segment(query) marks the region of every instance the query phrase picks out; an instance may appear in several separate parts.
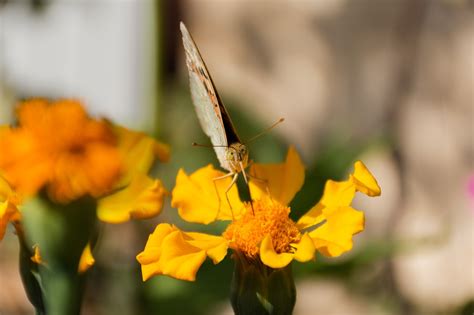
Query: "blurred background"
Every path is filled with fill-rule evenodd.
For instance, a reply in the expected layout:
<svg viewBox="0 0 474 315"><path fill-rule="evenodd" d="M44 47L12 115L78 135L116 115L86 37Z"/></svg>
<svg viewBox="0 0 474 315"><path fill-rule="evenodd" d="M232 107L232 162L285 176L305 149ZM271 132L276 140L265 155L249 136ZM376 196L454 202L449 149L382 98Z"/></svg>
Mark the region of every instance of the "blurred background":
<svg viewBox="0 0 474 315"><path fill-rule="evenodd" d="M0 124L13 123L13 108L18 100L39 96L51 98L73 97L82 99L92 114L151 134L172 145L172 162L158 166L154 172L171 190L179 167L191 172L204 165L218 162L212 150L192 147L191 142L209 143L200 128L192 105L178 23L184 20L198 45L242 139L249 138L283 116L285 122L250 146L251 157L258 162L282 162L289 145L295 145L307 165L306 182L292 204L292 216L296 219L318 201L326 178L341 179L349 172L355 159L362 159L378 179L383 195L377 199L357 198L355 208L365 210L366 230L355 238L355 249L335 260L318 256L315 263L293 264L298 293L295 315L424 314L474 314L474 299L474 1L455 0L320 0L255 1L245 0L160 0L46 0L16 1L0 0ZM230 258L216 266L206 261L194 284L159 276L144 283L135 257L158 222L171 220L187 230L204 230L200 227L178 221L175 209L167 208L159 218L117 225L103 225L95 267L91 270L83 310L84 315L207 314L232 314L228 297L233 264ZM18 243L11 229L0 244L0 315L34 314L23 290L17 267ZM203 229L218 233L223 227L210 225Z"/></svg>

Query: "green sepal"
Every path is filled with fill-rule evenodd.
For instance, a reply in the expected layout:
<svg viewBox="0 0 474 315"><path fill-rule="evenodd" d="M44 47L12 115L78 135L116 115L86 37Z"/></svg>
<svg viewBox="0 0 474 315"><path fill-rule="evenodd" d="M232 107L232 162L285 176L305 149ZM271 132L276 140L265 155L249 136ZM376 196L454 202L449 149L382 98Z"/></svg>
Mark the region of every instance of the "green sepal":
<svg viewBox="0 0 474 315"><path fill-rule="evenodd" d="M278 269L274 269L265 265L258 259L248 259L243 254L236 252L234 255L235 261L235 265L231 288L231 302L235 315L291 315L296 301L296 291L290 265L284 268Z"/></svg>
<svg viewBox="0 0 474 315"><path fill-rule="evenodd" d="M41 289L46 312L49 315L75 315L80 313L84 282L84 276L78 275L78 267L82 252L93 235L96 227L96 202L91 198L85 198L63 205L51 202L44 193L27 200L22 207L22 221L24 225L26 243L28 248L39 247L42 263L36 267L39 273L39 285ZM35 266L30 270L33 274Z"/></svg>
<svg viewBox="0 0 474 315"><path fill-rule="evenodd" d="M17 228L20 246L19 262L19 266L20 274L25 291L28 298L30 302L34 307L37 315L41 315L45 314L45 309L42 291L41 278L39 274L39 266L31 260L32 255L33 257L33 252L26 244L21 228L19 229Z"/></svg>

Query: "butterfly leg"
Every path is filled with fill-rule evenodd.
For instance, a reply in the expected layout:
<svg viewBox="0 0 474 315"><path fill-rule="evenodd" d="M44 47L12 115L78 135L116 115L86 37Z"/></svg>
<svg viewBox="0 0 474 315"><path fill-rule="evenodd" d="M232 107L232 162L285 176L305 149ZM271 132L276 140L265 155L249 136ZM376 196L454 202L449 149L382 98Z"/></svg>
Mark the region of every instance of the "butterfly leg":
<svg viewBox="0 0 474 315"><path fill-rule="evenodd" d="M238 177L238 173L235 173L233 177L232 181L225 191L225 195L231 212L233 222L234 220L234 216L233 209L230 202L228 195L229 190L231 189L234 184L235 184Z"/></svg>
<svg viewBox="0 0 474 315"><path fill-rule="evenodd" d="M219 214L221 206L221 200L216 181L229 177L234 176L234 177L231 183L225 192L226 198L231 209L232 212L232 208L231 206L228 198L227 193L235 182L236 180L236 176L237 174L233 172L230 172L226 174L218 177L213 178L213 182L216 193L218 200L218 209L216 217ZM233 212L232 215L233 217Z"/></svg>

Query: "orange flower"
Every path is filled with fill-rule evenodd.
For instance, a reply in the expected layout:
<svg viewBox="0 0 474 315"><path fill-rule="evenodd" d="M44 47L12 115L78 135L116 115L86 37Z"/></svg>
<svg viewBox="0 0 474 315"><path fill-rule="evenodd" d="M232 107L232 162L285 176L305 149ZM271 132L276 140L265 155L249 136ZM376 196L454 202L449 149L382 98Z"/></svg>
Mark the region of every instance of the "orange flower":
<svg viewBox="0 0 474 315"><path fill-rule="evenodd" d="M132 218L148 218L156 215L162 210L163 198L167 193L160 180L152 179L146 175L157 158L162 161L169 160L169 147L139 132L135 132L103 120L95 120L88 116L80 102L73 100L50 102L39 98L21 103L17 109L18 123L17 127L0 126L0 172L18 194L26 198L34 195L44 189L52 201L65 204L84 196L100 197L97 210L98 216L102 221L113 223L124 222Z"/></svg>
<svg viewBox="0 0 474 315"><path fill-rule="evenodd" d="M19 127L13 128L3 128L0 133L0 145L2 152L0 159L0 167L3 171L6 178L17 192L28 197L35 194L42 188L46 187L49 197L56 202L65 203L86 195L97 197L110 190L121 174L121 165L120 156L116 146L116 138L112 130L106 122L91 119L78 101L66 100L49 103L45 100L37 99L22 103L18 108L17 114Z"/></svg>

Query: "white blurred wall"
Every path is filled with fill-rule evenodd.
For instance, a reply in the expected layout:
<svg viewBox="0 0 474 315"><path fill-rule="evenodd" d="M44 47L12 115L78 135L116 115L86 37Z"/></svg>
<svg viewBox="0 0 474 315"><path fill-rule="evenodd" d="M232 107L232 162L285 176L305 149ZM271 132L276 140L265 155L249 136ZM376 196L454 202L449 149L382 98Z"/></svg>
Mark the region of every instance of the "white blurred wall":
<svg viewBox="0 0 474 315"><path fill-rule="evenodd" d="M84 100L92 113L108 117L129 127L148 130L152 129L155 115L150 111L154 106L154 66L153 1L149 0L136 1L128 0L55 0L49 2L43 10L36 12L24 1L13 1L0 8L0 81L4 86L3 90L4 98L7 90L19 97L43 96L48 97L76 97Z"/></svg>

